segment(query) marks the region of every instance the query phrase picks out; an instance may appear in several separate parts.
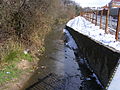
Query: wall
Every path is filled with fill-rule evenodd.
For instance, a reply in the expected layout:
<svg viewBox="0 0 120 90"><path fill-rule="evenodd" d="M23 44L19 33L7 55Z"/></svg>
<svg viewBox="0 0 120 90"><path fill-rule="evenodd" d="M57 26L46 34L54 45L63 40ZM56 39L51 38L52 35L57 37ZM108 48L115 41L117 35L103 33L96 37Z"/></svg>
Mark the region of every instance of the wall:
<svg viewBox="0 0 120 90"><path fill-rule="evenodd" d="M113 75L113 73L118 63L119 57L120 57L120 53L117 52L107 47L96 41L95 41L88 37L75 31L72 29L66 26L67 31L68 30L75 40L75 41L77 44L79 49L87 60L91 68L98 77L98 78L104 87L106 87L108 84L112 75Z"/></svg>

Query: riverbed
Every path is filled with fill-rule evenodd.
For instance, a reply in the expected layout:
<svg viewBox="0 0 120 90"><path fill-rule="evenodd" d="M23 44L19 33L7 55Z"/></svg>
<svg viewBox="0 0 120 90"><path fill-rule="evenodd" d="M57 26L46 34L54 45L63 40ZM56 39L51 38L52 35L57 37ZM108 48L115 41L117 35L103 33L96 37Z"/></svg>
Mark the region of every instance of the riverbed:
<svg viewBox="0 0 120 90"><path fill-rule="evenodd" d="M38 66L39 67L33 75L25 86L24 89L29 90L103 90L102 86L99 81L96 77L94 73L88 68L87 62L85 58L78 50L77 46L75 42L72 37L67 30L63 30L64 26L65 25L60 25L57 27L46 36L45 41L45 50L44 55L43 55L38 56L40 60Z"/></svg>

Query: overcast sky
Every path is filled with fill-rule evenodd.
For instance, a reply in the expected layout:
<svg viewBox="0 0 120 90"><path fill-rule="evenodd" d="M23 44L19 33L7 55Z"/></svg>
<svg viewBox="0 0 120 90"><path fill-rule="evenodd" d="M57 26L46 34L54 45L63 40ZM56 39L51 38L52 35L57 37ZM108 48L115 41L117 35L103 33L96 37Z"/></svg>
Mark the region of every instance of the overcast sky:
<svg viewBox="0 0 120 90"><path fill-rule="evenodd" d="M112 0L71 0L74 1L78 4L83 7L100 7L104 6L110 2Z"/></svg>

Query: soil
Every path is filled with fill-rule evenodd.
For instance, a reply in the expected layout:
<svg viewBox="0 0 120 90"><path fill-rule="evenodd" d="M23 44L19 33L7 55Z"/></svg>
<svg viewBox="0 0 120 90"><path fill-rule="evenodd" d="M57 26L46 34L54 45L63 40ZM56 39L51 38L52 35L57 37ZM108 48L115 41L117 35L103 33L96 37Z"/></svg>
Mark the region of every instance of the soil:
<svg viewBox="0 0 120 90"><path fill-rule="evenodd" d="M20 69L23 70L22 76L21 74L20 77L12 80L12 81L5 83L1 88L0 86L0 90L22 90L22 88L24 85L29 79L37 68L37 66L38 60L35 61L35 60L32 62L27 61L29 60L21 60L21 62L19 62L17 66L19 70Z"/></svg>

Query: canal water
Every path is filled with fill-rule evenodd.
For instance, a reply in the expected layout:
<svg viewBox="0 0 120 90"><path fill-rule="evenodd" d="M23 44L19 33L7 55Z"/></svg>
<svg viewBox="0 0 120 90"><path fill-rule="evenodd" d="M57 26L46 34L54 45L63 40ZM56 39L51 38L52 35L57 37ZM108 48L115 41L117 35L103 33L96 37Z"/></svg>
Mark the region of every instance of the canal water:
<svg viewBox="0 0 120 90"><path fill-rule="evenodd" d="M72 37L66 29L63 30L64 26L62 25L61 25L57 27L46 36L45 41L45 51L44 55L37 56L40 58L39 64L38 68L39 67L33 75L25 86L24 89L29 90L103 90L102 86L98 80L97 79L95 75L88 67L87 62L85 58L78 50L77 46L75 42Z"/></svg>

